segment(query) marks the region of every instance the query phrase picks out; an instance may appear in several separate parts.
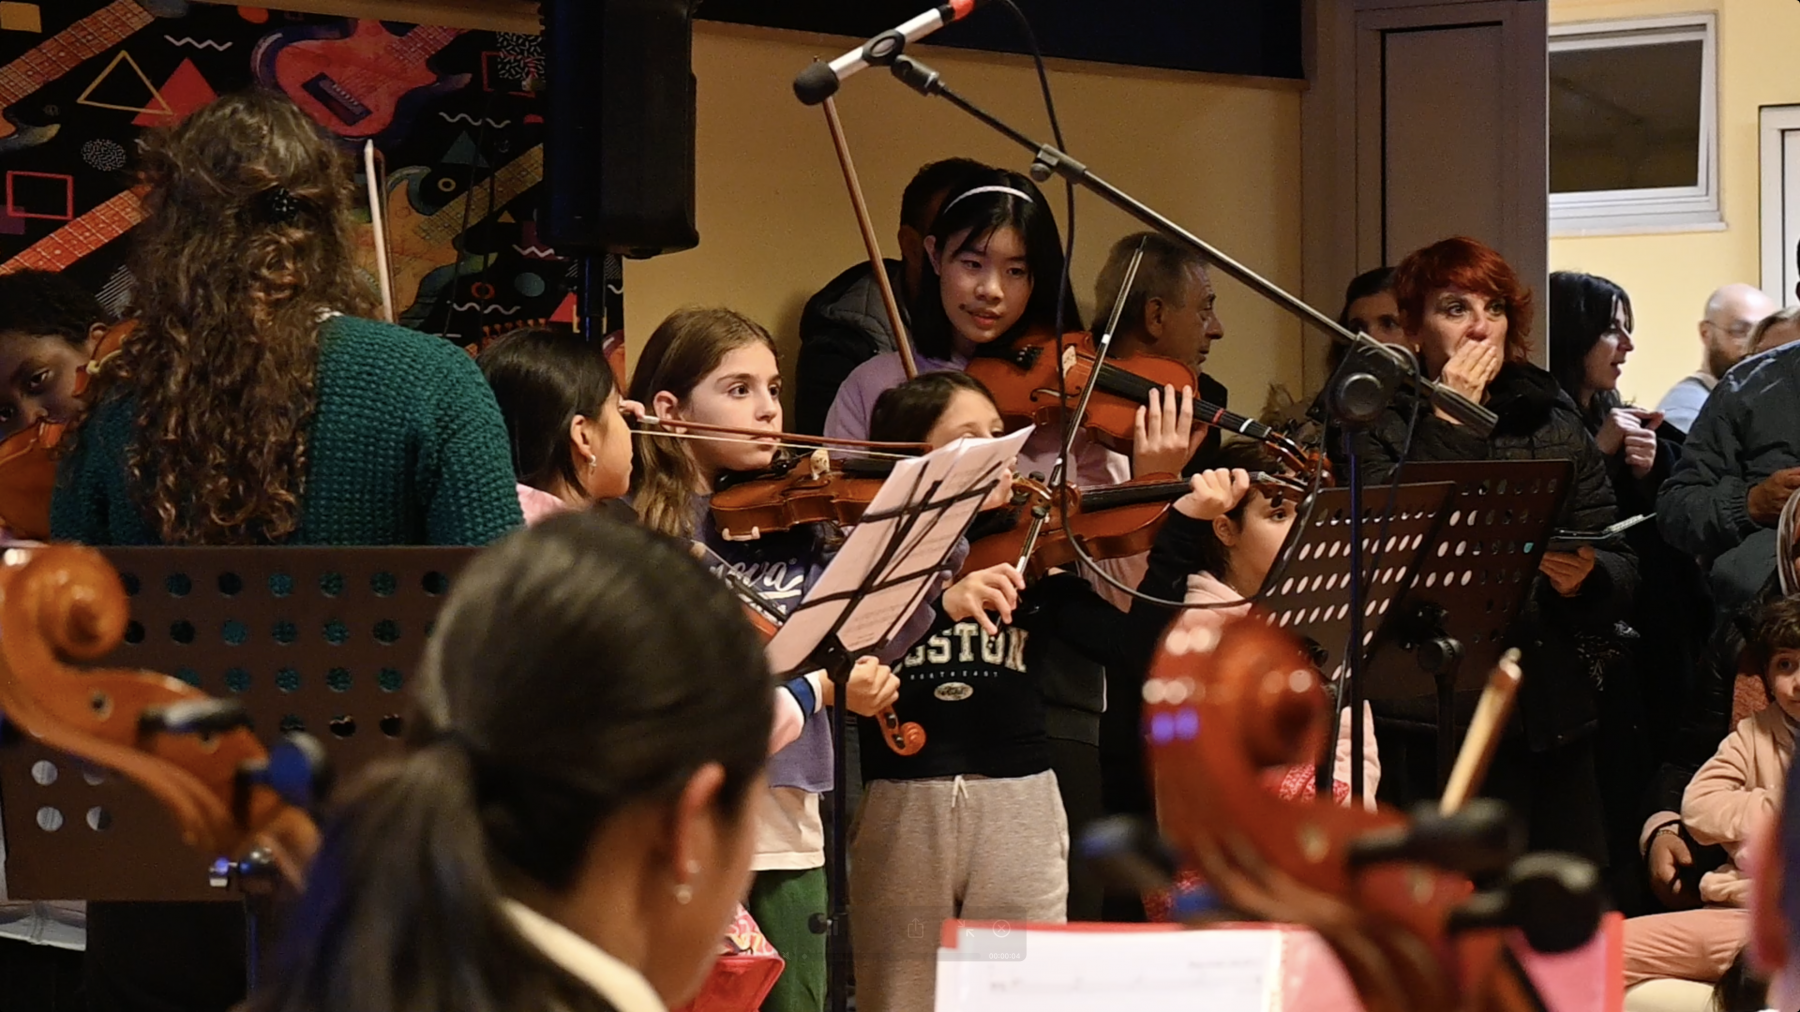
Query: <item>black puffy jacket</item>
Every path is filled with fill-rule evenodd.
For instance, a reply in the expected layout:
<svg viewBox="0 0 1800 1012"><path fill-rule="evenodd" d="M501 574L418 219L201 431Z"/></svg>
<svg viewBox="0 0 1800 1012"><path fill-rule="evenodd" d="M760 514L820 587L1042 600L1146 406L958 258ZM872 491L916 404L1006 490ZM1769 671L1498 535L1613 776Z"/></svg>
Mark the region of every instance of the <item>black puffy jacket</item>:
<svg viewBox="0 0 1800 1012"><path fill-rule="evenodd" d="M1595 644L1617 643L1618 623L1628 618L1638 580L1636 556L1628 549L1598 551L1595 569L1574 598L1563 598L1539 575L1507 634L1510 644L1521 648L1524 676L1516 720L1533 752L1547 750L1591 733L1597 718L1597 694L1592 656ZM1587 431L1579 410L1547 372L1532 365L1508 363L1490 384L1486 404L1500 419L1487 439L1422 409L1406 460L1419 462L1470 461L1572 460L1574 480L1555 525L1566 530L1596 530L1616 521L1615 498L1605 459ZM1388 483L1405 447L1410 404L1395 404L1356 438L1364 485ZM1434 725L1434 706L1375 702L1376 712L1398 722Z"/></svg>

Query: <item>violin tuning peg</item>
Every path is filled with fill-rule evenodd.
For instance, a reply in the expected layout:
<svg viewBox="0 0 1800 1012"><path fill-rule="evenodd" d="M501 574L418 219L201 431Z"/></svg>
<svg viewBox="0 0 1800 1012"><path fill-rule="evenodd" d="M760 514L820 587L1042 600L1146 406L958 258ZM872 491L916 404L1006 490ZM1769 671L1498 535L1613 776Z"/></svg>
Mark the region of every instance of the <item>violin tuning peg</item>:
<svg viewBox="0 0 1800 1012"><path fill-rule="evenodd" d="M1352 867L1391 862L1420 863L1467 875L1480 876L1502 871L1525 850L1524 829L1503 803L1490 799L1473 799L1452 815L1443 815L1433 805L1420 805L1409 824L1360 836L1351 842L1347 856Z"/></svg>
<svg viewBox="0 0 1800 1012"><path fill-rule="evenodd" d="M289 733L269 749L268 758L261 762L240 767L238 776L242 789L254 785L269 786L287 803L304 811L314 810L325 798L333 781L333 770L323 745L309 734Z"/></svg>
<svg viewBox="0 0 1800 1012"><path fill-rule="evenodd" d="M1499 886L1472 895L1452 912L1447 926L1454 932L1500 928L1520 928L1533 950L1545 953L1565 953L1586 944L1596 931L1606 904L1597 870L1591 862L1571 854L1539 853L1524 856L1512 864Z"/></svg>
<svg viewBox="0 0 1800 1012"><path fill-rule="evenodd" d="M217 699L195 699L175 703L167 706L146 708L139 717L139 732L145 735L163 734L192 735L220 734L250 725L250 717L242 704L235 700Z"/></svg>

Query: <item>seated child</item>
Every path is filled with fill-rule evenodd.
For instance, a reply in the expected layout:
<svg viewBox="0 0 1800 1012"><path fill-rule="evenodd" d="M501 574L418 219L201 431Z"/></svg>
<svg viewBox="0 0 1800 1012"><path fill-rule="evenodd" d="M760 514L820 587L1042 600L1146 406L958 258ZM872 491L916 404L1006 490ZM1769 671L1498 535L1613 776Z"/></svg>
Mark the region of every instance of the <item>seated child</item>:
<svg viewBox="0 0 1800 1012"><path fill-rule="evenodd" d="M1627 987L1654 978L1676 978L1711 983L1720 980L1746 942L1749 923L1745 907L1752 883L1739 864L1755 829L1776 815L1793 752L1795 723L1800 720L1800 595L1770 602L1759 615L1746 646L1772 705L1740 721L1689 783L1682 800L1681 822L1698 843L1721 845L1733 859L1700 879L1701 908L1633 918L1625 921L1624 964Z"/></svg>

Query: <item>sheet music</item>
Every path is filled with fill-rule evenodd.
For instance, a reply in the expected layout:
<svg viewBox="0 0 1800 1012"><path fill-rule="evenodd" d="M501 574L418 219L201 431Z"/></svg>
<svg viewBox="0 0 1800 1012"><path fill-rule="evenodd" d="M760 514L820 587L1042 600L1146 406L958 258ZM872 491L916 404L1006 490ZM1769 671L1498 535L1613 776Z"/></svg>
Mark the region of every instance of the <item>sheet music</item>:
<svg viewBox="0 0 1800 1012"><path fill-rule="evenodd" d="M821 578L766 648L771 668L779 674L797 669L823 640L834 633L852 655L881 647L931 592L936 568L966 531L985 495L967 494L988 487L1017 456L1033 429L1029 427L995 439L963 438L922 457L899 461ZM848 596L867 585L881 588L855 601Z"/></svg>
<svg viewBox="0 0 1800 1012"><path fill-rule="evenodd" d="M1000 938L998 926L958 926L955 946L939 949L935 1012L1194 1012L1272 1012L1279 998L1282 942L1280 932L1264 930L1222 930L1155 932L1010 929Z"/></svg>

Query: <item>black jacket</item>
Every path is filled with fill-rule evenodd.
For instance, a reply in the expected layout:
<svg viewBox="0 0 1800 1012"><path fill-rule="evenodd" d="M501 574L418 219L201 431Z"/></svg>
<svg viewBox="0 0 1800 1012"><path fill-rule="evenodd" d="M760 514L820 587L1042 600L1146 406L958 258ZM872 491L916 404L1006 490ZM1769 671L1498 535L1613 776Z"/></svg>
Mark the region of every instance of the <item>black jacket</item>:
<svg viewBox="0 0 1800 1012"><path fill-rule="evenodd" d="M822 436L827 414L842 383L857 366L879 354L896 350L896 344L875 277L866 261L845 270L807 301L800 322L800 349L797 363L794 432ZM886 260L888 274L904 313L903 273L900 261Z"/></svg>
<svg viewBox="0 0 1800 1012"><path fill-rule="evenodd" d="M1735 612L1755 599L1775 569L1775 530L1755 524L1747 514L1748 491L1776 471L1800 465L1800 344L1794 343L1747 359L1730 370L1713 391L1688 432L1681 460L1660 492L1657 503L1658 525L1670 545L1707 561L1714 598L1722 612Z"/></svg>
<svg viewBox="0 0 1800 1012"><path fill-rule="evenodd" d="M1638 582L1637 559L1629 548L1597 551L1596 566L1575 598L1563 598L1539 575L1506 636L1511 645L1521 648L1524 676L1518 708L1518 725L1532 751L1543 751L1587 735L1597 719L1596 652L1618 644L1618 623L1628 618ZM1444 421L1428 409L1421 410L1406 461L1508 461L1569 459L1574 463L1573 482L1555 524L1562 529L1597 530L1617 520L1615 498L1605 459L1587 431L1579 410L1546 371L1527 364L1504 365L1489 388L1487 406L1500 417L1494 432L1484 440L1463 426ZM1405 444L1410 405L1395 404L1356 437L1365 486L1388 483ZM1374 702L1378 716L1406 723L1433 725L1434 704Z"/></svg>

